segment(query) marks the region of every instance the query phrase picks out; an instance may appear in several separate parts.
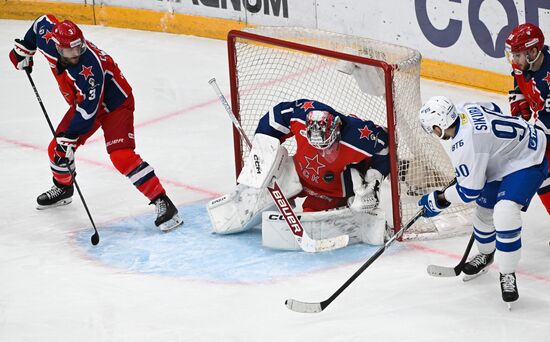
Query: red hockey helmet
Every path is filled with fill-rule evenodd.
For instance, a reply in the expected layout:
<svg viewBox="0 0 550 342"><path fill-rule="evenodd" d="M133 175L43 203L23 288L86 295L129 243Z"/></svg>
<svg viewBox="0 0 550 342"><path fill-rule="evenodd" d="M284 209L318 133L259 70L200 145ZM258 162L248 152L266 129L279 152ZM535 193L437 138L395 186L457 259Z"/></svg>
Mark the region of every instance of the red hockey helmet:
<svg viewBox="0 0 550 342"><path fill-rule="evenodd" d="M525 23L520 25L513 29L506 40L506 50L512 53L523 52L535 46L540 52L544 45L544 36L540 28L533 24L529 23Z"/></svg>
<svg viewBox="0 0 550 342"><path fill-rule="evenodd" d="M74 22L68 20L64 20L55 24L52 30L53 39L56 45L58 52L64 57L70 58L78 56L84 52L84 48L85 42L82 32Z"/></svg>

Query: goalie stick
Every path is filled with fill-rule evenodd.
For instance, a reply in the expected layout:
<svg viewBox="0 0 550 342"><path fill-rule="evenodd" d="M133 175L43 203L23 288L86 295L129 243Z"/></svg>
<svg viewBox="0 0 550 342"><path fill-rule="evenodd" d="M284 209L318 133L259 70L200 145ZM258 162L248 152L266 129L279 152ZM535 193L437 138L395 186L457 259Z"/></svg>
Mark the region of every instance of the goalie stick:
<svg viewBox="0 0 550 342"><path fill-rule="evenodd" d="M462 258L458 264L454 267L449 267L434 265L428 265L427 270L428 274L435 277L454 277L460 275L463 269L474 242L475 238L474 237L474 233L472 233L469 241L465 251Z"/></svg>
<svg viewBox="0 0 550 342"><path fill-rule="evenodd" d="M273 200L286 222L294 237L302 250L306 252L317 252L333 250L347 246L349 242L349 235L343 235L325 239L315 240L310 237L303 228L297 216L274 178L270 186L267 187ZM250 149L252 144L232 111L230 106L217 84L216 79L212 78L209 83L216 93L219 99L233 123L235 127Z"/></svg>
<svg viewBox="0 0 550 342"><path fill-rule="evenodd" d="M326 300L319 302L305 302L293 299L288 299L284 302L287 308L293 311L303 313L317 313L321 312L329 305L361 274L396 240L400 238L424 213L425 208L422 208L410 219L404 227L403 227L368 259L357 271ZM455 184L456 179L453 179L442 191Z"/></svg>

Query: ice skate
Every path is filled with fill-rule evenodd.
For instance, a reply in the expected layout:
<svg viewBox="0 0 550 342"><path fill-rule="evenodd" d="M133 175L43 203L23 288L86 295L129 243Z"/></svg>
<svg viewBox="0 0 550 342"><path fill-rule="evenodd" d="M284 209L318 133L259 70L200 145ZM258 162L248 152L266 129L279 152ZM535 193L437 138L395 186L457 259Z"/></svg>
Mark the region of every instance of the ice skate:
<svg viewBox="0 0 550 342"><path fill-rule="evenodd" d="M152 202L151 204L155 204L156 208L157 217L155 221L155 225L162 231L166 232L174 229L184 222L178 214L178 210L167 196L163 194Z"/></svg>
<svg viewBox="0 0 550 342"><path fill-rule="evenodd" d="M474 279L484 274L488 271L487 267L493 263L494 257L494 251L489 254L481 254L481 253L477 255L464 265L463 271L465 275L463 278L463 281L466 282Z"/></svg>
<svg viewBox="0 0 550 342"><path fill-rule="evenodd" d="M469 281L478 277L486 273L487 273L487 267L493 263L494 257L494 251L489 254L484 254L480 253L473 258L467 263L464 266L462 271L463 271L465 275L462 281Z"/></svg>
<svg viewBox="0 0 550 342"><path fill-rule="evenodd" d="M519 297L515 273L508 273L502 274L501 272L500 277L500 282L502 294L502 300L508 304L508 309L511 310L511 303L516 301Z"/></svg>
<svg viewBox="0 0 550 342"><path fill-rule="evenodd" d="M38 204L37 209L42 210L64 205L66 205L72 202L72 197L74 190L73 185L65 185L58 183L54 178L54 184L51 189L43 193L37 197L37 202Z"/></svg>

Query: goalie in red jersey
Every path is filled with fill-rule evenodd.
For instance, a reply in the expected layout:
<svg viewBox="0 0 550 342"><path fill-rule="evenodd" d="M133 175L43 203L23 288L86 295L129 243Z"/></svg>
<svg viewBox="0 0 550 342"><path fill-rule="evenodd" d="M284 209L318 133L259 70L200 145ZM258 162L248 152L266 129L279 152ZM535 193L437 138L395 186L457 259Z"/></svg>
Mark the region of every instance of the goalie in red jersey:
<svg viewBox="0 0 550 342"><path fill-rule="evenodd" d="M129 179L140 192L156 205L157 213L155 225L165 232L183 223L176 208L168 196L151 166L135 153L134 126L134 99L131 87L112 58L89 41L85 39L79 27L72 22L67 20L60 22L52 15L44 15L35 20L23 39L16 39L14 48L9 54L9 58L17 69L32 72L33 57L37 49L45 56L58 83L61 92L70 107L56 129L56 136L49 145L48 150L54 186L50 189L37 197L38 209L44 209L69 204L74 191L72 178L68 168L74 169L74 152L92 135L101 127L104 133L106 149L115 168Z"/></svg>
<svg viewBox="0 0 550 342"><path fill-rule="evenodd" d="M385 129L371 121L340 113L324 103L307 99L279 103L259 120L250 152L238 179L239 184L235 191L211 202L208 207L214 232L224 234L239 232L262 223L263 241L266 246L293 250L294 245L288 246L278 238L292 243L293 238L276 211L271 211L272 203L266 188L274 177L288 198L303 197L301 220L303 226L313 238L322 239L346 233L350 235L350 242L365 242L373 244L383 244L386 225L383 211L379 206L380 185L389 172L388 139ZM286 149L281 144L291 137L295 137L297 149L294 156L289 157Z"/></svg>
<svg viewBox="0 0 550 342"><path fill-rule="evenodd" d="M538 26L530 23L525 23L514 28L506 40L506 55L513 68L514 84L514 89L509 92L509 98L512 116L519 116L528 121L532 119L536 127L542 130L550 140L550 54L548 48L544 43L544 34ZM547 211L550 215L550 178L546 178L538 192L539 196ZM547 146L546 155L550 159L550 148Z"/></svg>

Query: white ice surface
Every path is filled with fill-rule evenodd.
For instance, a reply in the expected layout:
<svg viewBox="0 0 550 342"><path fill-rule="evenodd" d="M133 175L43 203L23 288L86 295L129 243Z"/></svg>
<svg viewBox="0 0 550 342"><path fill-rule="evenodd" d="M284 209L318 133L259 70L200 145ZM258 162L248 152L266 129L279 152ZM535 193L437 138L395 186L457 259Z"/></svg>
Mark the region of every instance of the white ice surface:
<svg viewBox="0 0 550 342"><path fill-rule="evenodd" d="M308 315L291 312L284 305L285 297L315 302L326 299L369 257L374 249L365 249L365 256L348 263L303 274L257 282L215 282L145 272L109 264L93 256L93 249L86 241L93 231L77 196L70 206L48 211L35 211L35 197L52 184L45 148L51 135L25 74L14 70L7 57L13 38L22 36L31 22L0 20L0 154L3 165L0 170L0 341L369 341L542 341L550 339L550 220L537 197L524 217L523 254L518 273L520 299L509 313L500 297L497 269L467 284L456 278L430 278L425 271L428 264L456 265L468 237L438 241L398 243L382 256L322 313ZM229 191L234 181L231 124L207 83L211 77L216 77L223 91L228 92L226 45L223 41L158 33L85 26L84 35L115 57L134 89L137 110L135 117L138 152L154 167L175 203L181 208ZM146 215L140 227L154 238L152 206L111 166L99 133L77 152L78 177L87 202L103 237L100 246L108 246L119 230L100 230L122 220L130 221ZM57 122L67 107L42 56L37 56L33 76L52 121ZM492 100L507 108L504 96L422 80L422 96L445 94L456 100ZM126 248L151 249L136 235L128 235L127 244L114 246L123 256ZM185 241L186 231L195 218L185 216L186 225L172 237ZM217 265L222 268L245 267L238 264ZM176 259L179 251L176 247L170 254ZM201 265L200 257L188 262ZM192 242L200 248L200 238ZM182 243L181 254L188 249Z"/></svg>

